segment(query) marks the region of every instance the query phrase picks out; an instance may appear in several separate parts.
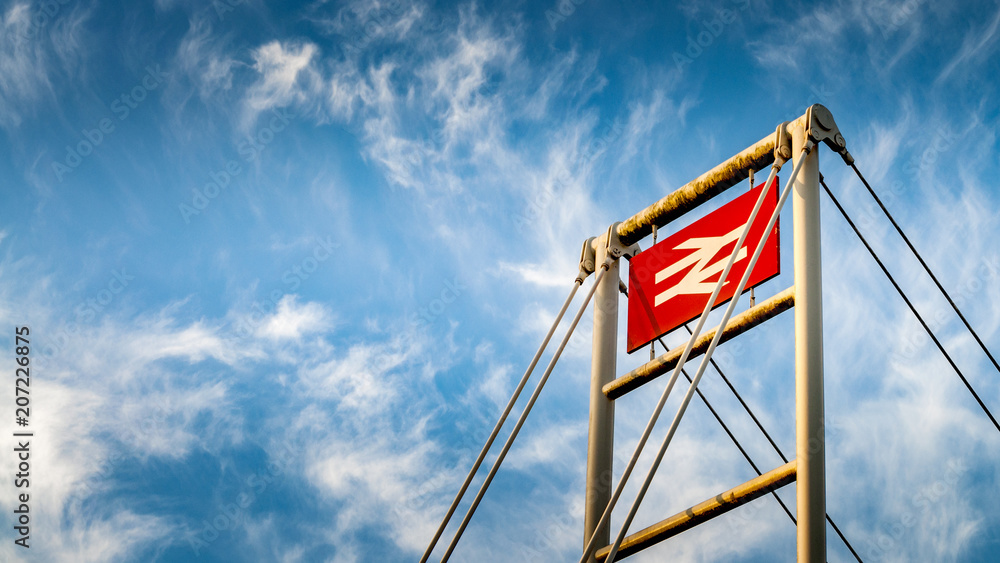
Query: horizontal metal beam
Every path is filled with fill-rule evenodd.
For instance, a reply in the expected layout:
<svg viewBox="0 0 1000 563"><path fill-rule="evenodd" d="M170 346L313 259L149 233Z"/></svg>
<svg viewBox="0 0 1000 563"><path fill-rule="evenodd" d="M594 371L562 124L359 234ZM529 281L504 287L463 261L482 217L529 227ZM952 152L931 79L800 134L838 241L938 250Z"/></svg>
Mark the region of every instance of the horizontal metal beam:
<svg viewBox="0 0 1000 563"><path fill-rule="evenodd" d="M644 209L618 225L617 232L623 246L630 246L651 234L653 226L662 227L748 177L749 169L757 171L773 163L775 159L774 151L776 139L776 134L772 133ZM805 124L808 113L791 122L783 124L786 130L791 131L795 124Z"/></svg>
<svg viewBox="0 0 1000 563"><path fill-rule="evenodd" d="M678 346L672 350L641 366L605 385L602 390L607 398L614 400L633 390L674 369L683 351L684 346ZM794 286L732 318L725 328L719 343L725 342L755 327L789 309L794 305L795 295ZM718 328L717 327L699 336L689 356L689 359L697 357L706 351Z"/></svg>
<svg viewBox="0 0 1000 563"><path fill-rule="evenodd" d="M629 556L738 507L795 481L797 461L791 461L784 465L716 496L627 537L623 540L616 558ZM610 551L610 546L606 546L596 553L596 560L604 562Z"/></svg>

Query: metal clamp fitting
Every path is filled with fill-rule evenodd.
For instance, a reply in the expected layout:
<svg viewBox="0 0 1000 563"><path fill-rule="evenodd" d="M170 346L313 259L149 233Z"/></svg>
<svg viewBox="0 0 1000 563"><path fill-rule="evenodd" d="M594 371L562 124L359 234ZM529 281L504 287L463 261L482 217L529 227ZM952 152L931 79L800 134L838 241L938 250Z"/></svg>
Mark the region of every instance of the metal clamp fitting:
<svg viewBox="0 0 1000 563"><path fill-rule="evenodd" d="M606 255L615 259L620 258L624 256L629 259L640 252L638 244L633 244L627 247L622 244L617 233L617 227L621 222L615 222L609 227L605 237L606 243Z"/></svg>
<svg viewBox="0 0 1000 563"><path fill-rule="evenodd" d="M846 141L842 135L830 111L824 106L820 104L814 104L807 109L806 116L806 136L816 144L823 142L832 150L841 155L846 164L850 165L855 161L846 148Z"/></svg>
<svg viewBox="0 0 1000 563"><path fill-rule="evenodd" d="M576 281L582 284L586 277L595 272L596 266L596 252L594 246L595 237L589 237L583 244L579 265L579 274Z"/></svg>
<svg viewBox="0 0 1000 563"><path fill-rule="evenodd" d="M774 166L778 171L792 156L792 149L791 136L787 129L790 122L785 121L777 126L775 134L774 162Z"/></svg>

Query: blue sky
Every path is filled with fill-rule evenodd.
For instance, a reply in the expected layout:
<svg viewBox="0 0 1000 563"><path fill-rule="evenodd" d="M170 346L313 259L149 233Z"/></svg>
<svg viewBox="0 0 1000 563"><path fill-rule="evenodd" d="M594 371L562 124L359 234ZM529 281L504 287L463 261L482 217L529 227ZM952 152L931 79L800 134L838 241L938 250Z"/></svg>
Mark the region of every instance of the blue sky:
<svg viewBox="0 0 1000 563"><path fill-rule="evenodd" d="M7 561L410 561L418 559L576 275L580 245L820 102L832 110L858 163L990 347L1000 349L1000 224L997 220L1000 5L995 2L854 1L817 4L731 0L655 3L598 0L468 3L394 1L283 3L168 0L149 2L4 1L0 13L0 316L6 331L26 324L32 331L31 551L14 546L15 487L9 477L0 486L0 559ZM825 197L823 232L829 511L866 561L993 561L1000 550L998 490L1000 438ZM591 316L588 312L454 556L455 561L575 560L581 544ZM993 410L1000 411L1000 378L837 156L822 153L823 174ZM701 405L693 404L635 521L642 527L754 476L752 471ZM793 450L793 321L788 314L719 348L716 358L787 453ZM638 561L786 561L794 559L795 529L773 499L763 499L634 558ZM712 371L701 386L762 468L781 463ZM666 381L657 381L617 405L616 468L622 469ZM13 384L1 387L0 473L13 475ZM783 213L783 274L757 289L760 297L791 286L791 216ZM747 189L745 183L666 230L670 232ZM641 365L647 351L625 356L622 314L619 372ZM854 560L831 533L829 561ZM794 507L791 486L780 494Z"/></svg>

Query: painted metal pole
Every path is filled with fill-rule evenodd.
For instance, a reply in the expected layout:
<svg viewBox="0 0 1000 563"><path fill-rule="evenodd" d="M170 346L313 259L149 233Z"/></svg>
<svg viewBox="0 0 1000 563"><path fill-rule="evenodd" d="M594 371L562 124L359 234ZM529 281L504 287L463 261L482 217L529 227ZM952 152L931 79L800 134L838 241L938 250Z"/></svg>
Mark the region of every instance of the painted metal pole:
<svg viewBox="0 0 1000 563"><path fill-rule="evenodd" d="M614 380L616 375L618 312L619 298L620 260L615 260L598 286L595 294L590 397L590 409L584 525L584 547L593 535L611 498L613 479L614 402L606 397L602 390L604 385ZM596 263L604 263L606 255L608 233L596 239L597 252ZM610 526L606 524L597 536L597 546L607 545L610 540ZM591 555L589 562L593 563L597 560Z"/></svg>
<svg viewBox="0 0 1000 563"><path fill-rule="evenodd" d="M799 159L805 159L793 187L795 314L796 441L797 459L797 543L798 563L824 563L826 559L825 494L825 460L822 291L820 240L819 161L817 145L806 155L802 151L807 141L804 126L796 122L791 131L793 160L797 166Z"/></svg>

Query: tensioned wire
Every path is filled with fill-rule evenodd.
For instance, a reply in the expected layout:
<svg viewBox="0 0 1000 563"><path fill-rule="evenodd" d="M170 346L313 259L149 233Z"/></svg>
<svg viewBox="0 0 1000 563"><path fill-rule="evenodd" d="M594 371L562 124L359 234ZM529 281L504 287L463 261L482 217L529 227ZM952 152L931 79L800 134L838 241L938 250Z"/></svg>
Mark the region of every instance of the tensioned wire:
<svg viewBox="0 0 1000 563"><path fill-rule="evenodd" d="M957 305L932 271L880 199L853 161L850 165L895 229L951 306L996 369L1000 374L1000 365L966 318L959 309Z"/></svg>
<svg viewBox="0 0 1000 563"><path fill-rule="evenodd" d="M827 185L821 175L820 183L837 208L873 258L907 306L930 337L933 342L951 366L962 382L999 432L1000 424L976 391L947 351L904 292L865 238L858 229Z"/></svg>
<svg viewBox="0 0 1000 563"><path fill-rule="evenodd" d="M574 281L571 291L558 313L550 328L513 393L510 399L468 474L421 559L419 563L426 563L449 521L480 467L538 362L578 290L582 285L586 274L582 270Z"/></svg>
<svg viewBox="0 0 1000 563"><path fill-rule="evenodd" d="M759 477L762 473L754 461L712 405L701 389L696 389L696 393L703 403ZM774 490L770 492L794 524L796 520L791 512ZM747 411L756 422L756 418L746 405L737 391L731 385L730 388L747 410ZM659 342L667 353L670 349L659 335L655 340ZM680 372L690 384L692 380L685 369ZM713 359L712 364L723 378L728 381ZM626 287L622 286L621 291L628 299L628 292ZM770 441L770 437L765 430L765 434ZM684 325L690 333L690 328Z"/></svg>
<svg viewBox="0 0 1000 563"><path fill-rule="evenodd" d="M784 463L788 463L788 459L752 410L713 358L709 362L715 369L758 428L768 441ZM826 519L857 561L863 563L863 560L829 514L825 513ZM790 512L778 496L775 490L771 491L793 523L797 523L797 519ZM745 453L743 453L758 475L762 475L760 471ZM736 440L727 429L728 433L735 443ZM692 332L689 326L684 325L688 332ZM710 405L707 405L707 400L702 397L708 407L712 410ZM700 388L697 393L702 396ZM720 418L719 422L725 427ZM743 450L737 442L738 447Z"/></svg>
<svg viewBox="0 0 1000 563"><path fill-rule="evenodd" d="M580 308L574 317L566 333L535 388L507 440L486 477L453 539L440 563L445 563L450 557L484 495L525 421L572 335L582 316L586 310L597 288L613 262L613 258L609 255L604 263L600 266L592 286L588 292Z"/></svg>

